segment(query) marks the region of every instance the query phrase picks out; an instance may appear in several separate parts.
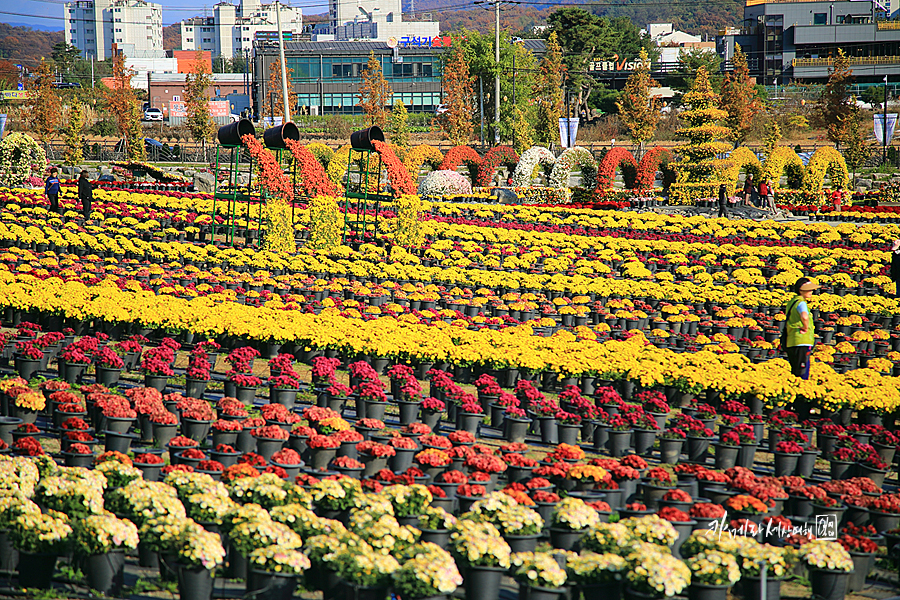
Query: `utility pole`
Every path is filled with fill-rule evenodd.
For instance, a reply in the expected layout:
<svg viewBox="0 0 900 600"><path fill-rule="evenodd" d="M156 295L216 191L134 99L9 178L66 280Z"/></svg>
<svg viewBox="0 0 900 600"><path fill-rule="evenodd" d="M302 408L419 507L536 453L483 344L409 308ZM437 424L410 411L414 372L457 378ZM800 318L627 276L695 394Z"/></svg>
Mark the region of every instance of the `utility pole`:
<svg viewBox="0 0 900 600"><path fill-rule="evenodd" d="M287 81L286 64L284 46L284 41L281 22L281 7L280 2L276 0L274 4L276 12L280 57L280 62L282 86L284 110L284 117L283 124L290 121L289 93L288 88ZM274 123L274 114L273 116L273 125Z"/></svg>
<svg viewBox="0 0 900 600"><path fill-rule="evenodd" d="M480 115L480 140L481 144L484 144L484 100L483 83L483 79L479 76L479 93Z"/></svg>
<svg viewBox="0 0 900 600"><path fill-rule="evenodd" d="M888 142L887 137L887 117L888 119L887 111L888 89L887 82L888 84L888 77L886 74L884 78L883 111L883 159L882 163L886 163L886 150Z"/></svg>
<svg viewBox="0 0 900 600"><path fill-rule="evenodd" d="M500 0L494 0L495 10L495 90L494 94L495 114L495 131L494 136L496 145L500 145L500 97L501 93L500 74Z"/></svg>

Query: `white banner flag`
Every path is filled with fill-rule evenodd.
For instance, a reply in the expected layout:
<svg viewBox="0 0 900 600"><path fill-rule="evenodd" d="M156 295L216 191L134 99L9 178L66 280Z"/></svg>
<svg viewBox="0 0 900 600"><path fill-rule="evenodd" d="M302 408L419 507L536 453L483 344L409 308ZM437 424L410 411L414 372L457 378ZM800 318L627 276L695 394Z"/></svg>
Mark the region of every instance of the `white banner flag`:
<svg viewBox="0 0 900 600"><path fill-rule="evenodd" d="M579 123L579 118L577 117L567 118L563 117L559 119L561 147L570 148L574 147L576 142Z"/></svg>
<svg viewBox="0 0 900 600"><path fill-rule="evenodd" d="M887 115L886 132L885 129L885 123L884 119L885 115L882 113L876 113L874 116L874 133L879 145L888 145L892 139L898 119L898 114L894 113L888 113ZM884 141L886 136L887 142Z"/></svg>

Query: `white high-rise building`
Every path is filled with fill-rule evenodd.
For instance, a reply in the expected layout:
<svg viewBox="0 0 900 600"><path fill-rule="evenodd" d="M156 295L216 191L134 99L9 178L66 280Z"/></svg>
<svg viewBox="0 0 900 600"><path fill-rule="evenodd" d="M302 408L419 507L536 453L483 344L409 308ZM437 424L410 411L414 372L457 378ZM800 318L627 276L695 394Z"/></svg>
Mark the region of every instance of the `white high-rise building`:
<svg viewBox="0 0 900 600"><path fill-rule="evenodd" d="M432 38L439 36L440 24L436 21L403 21L401 0L329 0L329 11L330 23L326 28L320 25L315 28L313 40L318 41L341 40L375 40L379 41L402 40L427 40L426 45L430 45Z"/></svg>
<svg viewBox="0 0 900 600"><path fill-rule="evenodd" d="M113 56L113 44L120 48L127 47L135 58L154 58L164 56L162 25L162 6L142 0L78 0L65 3L65 41L80 49L84 58L93 57L101 61Z"/></svg>
<svg viewBox="0 0 900 600"><path fill-rule="evenodd" d="M196 17L181 22L181 46L183 50L201 50L210 51L213 56L233 57L251 49L256 38L263 36L277 39L277 16L274 3L262 5L259 0L243 0L239 6L224 2L216 4L213 9L214 17ZM280 4L282 33L296 35L302 32L303 25L302 8Z"/></svg>

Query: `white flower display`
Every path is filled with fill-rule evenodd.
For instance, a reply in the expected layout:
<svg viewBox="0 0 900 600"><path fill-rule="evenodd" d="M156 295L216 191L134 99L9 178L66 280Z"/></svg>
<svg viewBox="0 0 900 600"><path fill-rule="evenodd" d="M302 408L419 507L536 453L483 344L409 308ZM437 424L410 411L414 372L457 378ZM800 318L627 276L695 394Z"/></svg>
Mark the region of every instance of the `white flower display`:
<svg viewBox="0 0 900 600"><path fill-rule="evenodd" d="M539 146L535 146L525 151L521 156L513 174L512 179L513 186L518 187L524 187L530 185L535 169L538 165L542 165L552 167L556 164L556 159L552 153L547 149Z"/></svg>
<svg viewBox="0 0 900 600"><path fill-rule="evenodd" d="M575 147L566 150L557 160L551 173L549 181L549 187L567 187L569 174L577 167L581 170L583 179L583 187L591 189L595 186L598 166L594 158L587 149L580 147Z"/></svg>
<svg viewBox="0 0 900 600"><path fill-rule="evenodd" d="M472 186L468 179L455 171L445 170L431 172L420 185L418 192L421 196L432 197L438 197L446 195L463 195L472 193Z"/></svg>

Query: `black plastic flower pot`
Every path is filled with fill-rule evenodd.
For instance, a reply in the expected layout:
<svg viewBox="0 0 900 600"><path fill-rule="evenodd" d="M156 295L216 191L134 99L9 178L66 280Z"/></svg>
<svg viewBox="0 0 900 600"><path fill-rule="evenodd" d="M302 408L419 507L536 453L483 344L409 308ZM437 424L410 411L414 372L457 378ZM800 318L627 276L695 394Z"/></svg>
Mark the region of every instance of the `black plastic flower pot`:
<svg viewBox="0 0 900 600"><path fill-rule="evenodd" d="M74 364L64 363L64 368L60 365L60 376L68 383L72 385L76 385L82 382L83 375L87 367L87 364Z"/></svg>
<svg viewBox="0 0 900 600"><path fill-rule="evenodd" d="M291 600L298 583L296 575L292 574L275 573L251 569L247 583L247 595L258 600Z"/></svg>
<svg viewBox="0 0 900 600"><path fill-rule="evenodd" d="M257 453L264 458L267 462L271 460L272 456L283 448L285 442L284 440L256 437L256 443Z"/></svg>
<svg viewBox="0 0 900 600"><path fill-rule="evenodd" d="M270 387L270 402L283 405L289 410L293 409L296 403L297 395L300 389Z"/></svg>
<svg viewBox="0 0 900 600"><path fill-rule="evenodd" d="M157 389L160 393L165 394L165 389L168 382L168 376L152 374L148 373L144 375L144 383L146 387L151 387Z"/></svg>
<svg viewBox="0 0 900 600"><path fill-rule="evenodd" d="M22 419L15 417L5 416L0 418L0 439L10 447L13 443L13 437L12 432L23 423Z"/></svg>
<svg viewBox="0 0 900 600"><path fill-rule="evenodd" d="M316 449L310 448L310 465L313 470L325 470L331 461L335 457L337 449L335 448L320 448Z"/></svg>
<svg viewBox="0 0 900 600"><path fill-rule="evenodd" d="M656 430L635 429L633 439L635 453L641 456L647 456L652 450L657 434Z"/></svg>
<svg viewBox="0 0 900 600"><path fill-rule="evenodd" d="M850 461L841 461L832 459L830 462L830 474L832 480L837 480L848 479L854 476L854 463Z"/></svg>
<svg viewBox="0 0 900 600"><path fill-rule="evenodd" d="M859 476L870 478L876 486L881 487L883 486L884 480L888 472L887 470L875 469L864 463L857 463L857 472Z"/></svg>
<svg viewBox="0 0 900 600"><path fill-rule="evenodd" d="M192 398L202 399L209 382L209 380L200 379L186 378L185 389L185 396Z"/></svg>
<svg viewBox="0 0 900 600"><path fill-rule="evenodd" d="M181 600L209 600L212 595L214 580L213 571L202 567L198 567L182 565L178 565L177 569L178 589Z"/></svg>
<svg viewBox="0 0 900 600"><path fill-rule="evenodd" d="M850 573L844 571L809 569L809 578L812 590L812 596L818 600L843 600L847 592Z"/></svg>
<svg viewBox="0 0 900 600"><path fill-rule="evenodd" d="M557 422L557 429L558 443L562 444L577 445L578 443L578 436L581 430L580 424L571 424L561 423Z"/></svg>
<svg viewBox="0 0 900 600"><path fill-rule="evenodd" d="M442 548L446 549L449 547L450 535L450 530L435 530L421 529L421 533L420 540L423 542L430 542L435 544Z"/></svg>
<svg viewBox="0 0 900 600"><path fill-rule="evenodd" d="M239 434L239 431L223 431L212 429L212 443L213 447L223 444L232 446L236 445Z"/></svg>
<svg viewBox="0 0 900 600"><path fill-rule="evenodd" d="M257 389L255 386L235 386L235 397L246 406L252 405L256 397Z"/></svg>
<svg viewBox="0 0 900 600"><path fill-rule="evenodd" d="M263 136L264 142L266 147L272 149L283 149L287 147L287 140L298 141L300 136L299 130L293 122L287 122L265 130Z"/></svg>
<svg viewBox="0 0 900 600"><path fill-rule="evenodd" d="M504 420L505 438L509 443L524 443L531 421L530 419L520 419L507 416Z"/></svg>
<svg viewBox="0 0 900 600"><path fill-rule="evenodd" d="M153 423L153 434L154 444L158 447L165 447L172 438L174 438L177 432L178 425L174 424L165 424Z"/></svg>
<svg viewBox="0 0 900 600"><path fill-rule="evenodd" d="M83 569L89 587L94 590L101 591L104 595L116 597L120 594L124 581L124 550L120 550L102 554L90 555L83 558Z"/></svg>
<svg viewBox="0 0 900 600"><path fill-rule="evenodd" d="M225 468L235 465L242 454L240 452L228 453L222 453L213 449L208 452L211 459L221 463Z"/></svg>
<svg viewBox="0 0 900 600"><path fill-rule="evenodd" d="M728 591L731 586L725 585L720 586L697 584L691 584L688 588L688 600L726 600L728 596Z"/></svg>
<svg viewBox="0 0 900 600"><path fill-rule="evenodd" d="M571 551L584 535L587 530L573 530L561 528L550 527L550 542L553 548L569 551Z"/></svg>
<svg viewBox="0 0 900 600"><path fill-rule="evenodd" d="M365 400L365 413L367 418L379 420L384 420L384 416L387 404L386 402Z"/></svg>
<svg viewBox="0 0 900 600"><path fill-rule="evenodd" d="M255 135L255 128L250 120L246 119L242 119L219 128L217 135L217 139L221 145L226 146L238 147L243 145L242 138L245 135Z"/></svg>
<svg viewBox="0 0 900 600"><path fill-rule="evenodd" d="M121 433L108 430L104 432L104 447L105 451L110 452L114 451L124 454L130 452L132 443L139 437L131 433Z"/></svg>
<svg viewBox="0 0 900 600"><path fill-rule="evenodd" d="M36 376L40 370L41 360L28 358L17 356L15 359L15 367L20 377L26 380L30 380Z"/></svg>
<svg viewBox="0 0 900 600"><path fill-rule="evenodd" d="M181 420L181 431L182 435L198 442L204 443L208 436L212 425L212 421L204 420L200 420L183 417Z"/></svg>
<svg viewBox="0 0 900 600"><path fill-rule="evenodd" d="M457 416L457 429L466 431L474 435L478 434L479 425L480 425L484 416L480 413L468 413L460 412Z"/></svg>
<svg viewBox="0 0 900 600"><path fill-rule="evenodd" d="M18 579L19 587L23 588L38 589L49 589L52 585L52 578L58 558L56 554L36 554L21 552L18 564Z"/></svg>
<svg viewBox="0 0 900 600"><path fill-rule="evenodd" d="M739 450L735 466L739 466L748 469L752 469L758 444L754 443L749 444L741 444Z"/></svg>
<svg viewBox="0 0 900 600"><path fill-rule="evenodd" d="M507 570L503 568L492 567L467 566L465 573L465 600L495 600L499 597L500 585L503 575Z"/></svg>
<svg viewBox="0 0 900 600"><path fill-rule="evenodd" d="M710 438L687 436L687 447L688 461L692 463L704 464L707 462L708 450L710 443Z"/></svg>
<svg viewBox="0 0 900 600"><path fill-rule="evenodd" d="M86 454L81 454L66 452L62 452L65 466L70 467L77 467L90 468L92 465L94 457L94 453Z"/></svg>
<svg viewBox="0 0 900 600"><path fill-rule="evenodd" d="M715 468L719 470L725 470L734 467L736 463L740 449L738 446L728 446L719 444L715 444Z"/></svg>
<svg viewBox="0 0 900 600"><path fill-rule="evenodd" d="M418 451L418 449L409 449L395 448L396 453L395 456L389 458L389 464L392 471L401 473L404 472L413 465L413 460L415 455Z"/></svg>
<svg viewBox="0 0 900 600"><path fill-rule="evenodd" d="M399 420L401 425L407 425L416 422L419 411L419 402L396 401L399 413Z"/></svg>
<svg viewBox="0 0 900 600"><path fill-rule="evenodd" d="M97 382L108 387L113 387L118 385L118 384L122 369L120 368L112 368L97 366L96 369L96 378Z"/></svg>
<svg viewBox="0 0 900 600"><path fill-rule="evenodd" d="M864 588L869 573L874 562L874 553L864 553L850 552L854 565L854 570L852 571L848 580L847 591L851 593L859 591Z"/></svg>
<svg viewBox="0 0 900 600"><path fill-rule="evenodd" d="M663 464L676 464L680 456L684 441L683 439L660 438L659 441L660 459Z"/></svg>
<svg viewBox="0 0 900 600"><path fill-rule="evenodd" d="M632 431L624 431L608 430L608 449L611 455L615 458L620 458L625 456L630 447Z"/></svg>

